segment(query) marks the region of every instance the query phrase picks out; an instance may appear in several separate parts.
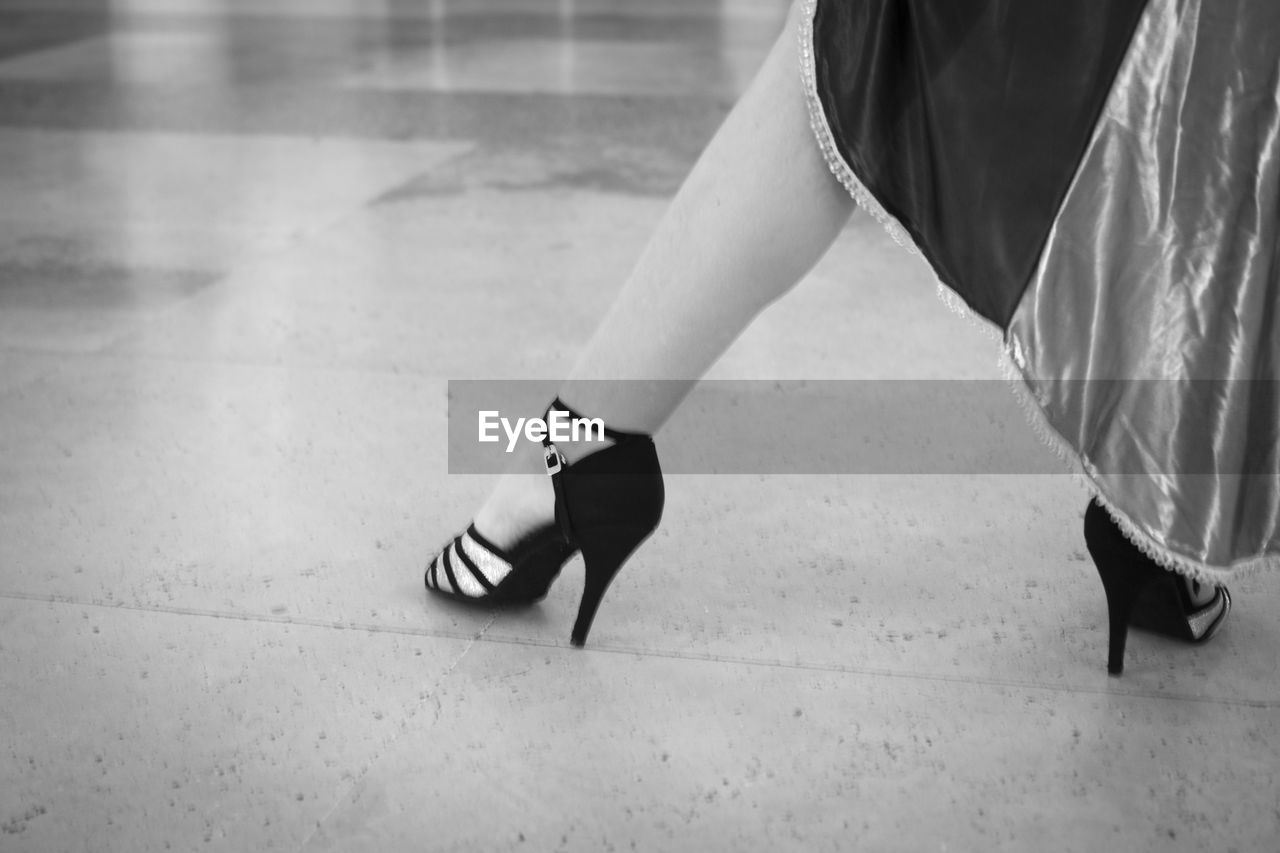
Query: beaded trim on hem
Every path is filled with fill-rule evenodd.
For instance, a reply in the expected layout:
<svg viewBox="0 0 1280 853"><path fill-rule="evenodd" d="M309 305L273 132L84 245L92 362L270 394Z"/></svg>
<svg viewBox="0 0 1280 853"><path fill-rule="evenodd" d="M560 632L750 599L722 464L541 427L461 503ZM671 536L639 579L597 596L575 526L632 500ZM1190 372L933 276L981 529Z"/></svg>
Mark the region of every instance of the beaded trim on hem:
<svg viewBox="0 0 1280 853"><path fill-rule="evenodd" d="M1085 455L1076 450L1050 423L1031 386L1018 364L1016 339L1011 345L1005 347L1000 360L1004 375L1018 400L1028 423L1039 440L1070 470L1073 481L1091 498L1096 499L1127 538L1145 555L1164 568L1209 585L1218 586L1264 570L1280 569L1280 555L1263 554L1234 562L1227 566L1216 566L1193 560L1175 552L1156 541L1116 506L1100 484L1100 478L1096 468Z"/></svg>
<svg viewBox="0 0 1280 853"><path fill-rule="evenodd" d="M816 59L813 47L813 23L817 8L817 0L805 0L798 34L802 72L810 123L828 167L860 207L878 221L893 240L912 254L919 254L919 250L911 236L898 220L888 213L850 168L838 151L817 92L815 63Z"/></svg>
<svg viewBox="0 0 1280 853"><path fill-rule="evenodd" d="M971 310L958 294L942 282L930 265L936 281L938 298L954 313L970 321L989 337L1002 342L1000 364L1014 394L1018 398L1029 424L1041 442L1055 454L1073 474L1073 478L1089 496L1098 500L1129 541L1160 566L1201 582L1217 586L1266 569L1280 569L1280 555L1260 555L1235 562L1225 567L1209 565L1180 555L1157 542L1114 505L1100 485L1096 469L1088 459L1071 445L1049 422L1021 368L1017 340L1003 335L997 326ZM905 227L886 210L857 176L838 150L817 89L813 28L818 0L805 0L798 32L801 71L811 128L828 167L859 207L879 222L891 238L910 253L925 257Z"/></svg>

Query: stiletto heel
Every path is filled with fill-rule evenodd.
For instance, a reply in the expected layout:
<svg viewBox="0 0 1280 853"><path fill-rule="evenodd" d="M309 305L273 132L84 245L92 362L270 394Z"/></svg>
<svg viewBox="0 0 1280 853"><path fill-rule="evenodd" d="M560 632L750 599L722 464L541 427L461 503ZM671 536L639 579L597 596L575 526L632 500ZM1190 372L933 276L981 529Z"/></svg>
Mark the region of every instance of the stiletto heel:
<svg viewBox="0 0 1280 853"><path fill-rule="evenodd" d="M579 538L585 565L585 581L578 612L571 634L571 644L580 647L584 645L600 603L608 587L623 564L636 549L652 532L652 528L638 527L604 527L581 533Z"/></svg>
<svg viewBox="0 0 1280 853"><path fill-rule="evenodd" d="M1129 541L1101 505L1095 499L1086 510L1084 528L1086 543L1102 581L1107 601L1109 621L1108 673L1121 675L1128 629L1131 625L1194 643L1205 643L1219 630L1230 610L1231 599L1226 587L1218 587L1212 600L1201 608L1192 603L1182 577L1161 567Z"/></svg>
<svg viewBox="0 0 1280 853"><path fill-rule="evenodd" d="M1117 573L1106 571L1099 566L1099 571L1102 581L1106 598L1109 618L1109 635L1108 672L1112 675L1121 675L1123 670L1123 660L1130 617L1139 596L1148 581L1135 573Z"/></svg>
<svg viewBox="0 0 1280 853"><path fill-rule="evenodd" d="M649 434L617 431L606 426L601 433L614 443L570 465L547 436L543 440L546 469L552 479L555 496L555 521L534 531L509 551L496 547L481 535L473 524L430 562L424 580L429 591L471 602L531 603L543 597L565 563L581 549L585 566L584 587L570 643L583 646L605 592L623 564L659 524L664 504L664 486L654 444ZM572 421L581 417L556 398L546 412L565 412Z"/></svg>

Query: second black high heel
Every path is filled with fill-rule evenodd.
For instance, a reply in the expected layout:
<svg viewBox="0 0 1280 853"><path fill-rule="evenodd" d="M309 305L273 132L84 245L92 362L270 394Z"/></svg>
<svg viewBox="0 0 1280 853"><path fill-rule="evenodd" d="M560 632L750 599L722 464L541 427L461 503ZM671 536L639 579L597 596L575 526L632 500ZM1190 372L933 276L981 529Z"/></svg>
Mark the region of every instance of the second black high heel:
<svg viewBox="0 0 1280 853"><path fill-rule="evenodd" d="M1109 620L1108 672L1112 675L1121 675L1128 628L1131 625L1194 643L1205 643L1221 628L1231 608L1230 594L1225 587L1217 587L1213 600L1202 606L1194 606L1182 577L1160 566L1128 540L1104 508L1095 499L1086 510L1084 528L1086 543L1102 581L1107 601Z"/></svg>
<svg viewBox="0 0 1280 853"><path fill-rule="evenodd" d="M604 594L621 567L660 522L664 501L664 486L654 444L650 435L603 428L603 436L614 443L570 465L547 436L543 440L546 471L552 478L555 500L555 521L532 532L510 549L501 549L487 540L472 524L430 562L424 577L427 590L465 601L489 603L530 603L543 597L565 563L581 550L585 568L585 582L570 642L575 646L584 645ZM546 412L563 412L573 421L581 417L556 398Z"/></svg>

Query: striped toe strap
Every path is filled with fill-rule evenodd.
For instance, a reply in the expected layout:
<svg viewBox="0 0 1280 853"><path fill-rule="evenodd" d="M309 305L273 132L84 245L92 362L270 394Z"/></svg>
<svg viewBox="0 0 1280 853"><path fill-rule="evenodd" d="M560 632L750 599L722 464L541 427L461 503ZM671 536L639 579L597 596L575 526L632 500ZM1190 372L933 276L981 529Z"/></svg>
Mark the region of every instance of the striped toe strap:
<svg viewBox="0 0 1280 853"><path fill-rule="evenodd" d="M1205 605L1194 613L1188 614L1187 619L1188 628L1193 642L1204 642L1211 638L1223 624L1230 611L1231 605L1231 597L1226 587L1218 587L1214 597Z"/></svg>
<svg viewBox="0 0 1280 853"><path fill-rule="evenodd" d="M512 570L511 563L497 552L489 542L476 531L473 524L455 539L432 560L426 572L425 583L428 589L448 595L471 599L482 599L490 595Z"/></svg>

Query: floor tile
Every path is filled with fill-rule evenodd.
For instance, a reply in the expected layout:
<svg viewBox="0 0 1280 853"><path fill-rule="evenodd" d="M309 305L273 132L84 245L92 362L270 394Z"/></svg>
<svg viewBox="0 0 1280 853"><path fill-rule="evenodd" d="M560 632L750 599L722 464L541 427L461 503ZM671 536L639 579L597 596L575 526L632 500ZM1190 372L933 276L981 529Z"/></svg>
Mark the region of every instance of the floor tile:
<svg viewBox="0 0 1280 853"><path fill-rule="evenodd" d="M421 580L428 544L446 532L423 526L423 508L442 505L443 465L431 442L443 429L439 387L419 379L331 373L306 373L193 363L98 359L27 385L5 397L0 419L0 592L97 603L407 626L447 634L471 634L446 613L426 611Z"/></svg>
<svg viewBox="0 0 1280 853"><path fill-rule="evenodd" d="M402 181L466 150L457 144L397 143L252 137L243 138L173 134L60 133L0 129L0 156L13 167L0 180L7 203L0 216L6 230L0 246L7 258L31 264L59 259L75 249L98 260L145 267L224 270L251 255L281 248L339 220Z"/></svg>
<svg viewBox="0 0 1280 853"><path fill-rule="evenodd" d="M0 845L7 851L297 849L407 728L425 723L437 684L466 648L461 641L92 606L44 603L0 598L0 684L5 699L0 724Z"/></svg>
<svg viewBox="0 0 1280 853"><path fill-rule="evenodd" d="M1104 688L1107 629L1104 593L1083 547L1080 517L1087 497L1068 477L736 477L671 477L663 525L618 575L602 605L589 642L595 647L710 659L747 660L823 666L856 672L908 674L979 683L1030 685L1090 691ZM1280 634L1266 614L1277 605L1276 592L1258 578L1239 585L1232 624L1208 646L1193 647L1134 631L1121 688L1167 696L1216 697L1250 703L1276 703L1280 674L1271 651ZM520 642L566 644L581 588L581 562L574 560L544 602L527 613L501 611L488 636Z"/></svg>
<svg viewBox="0 0 1280 853"><path fill-rule="evenodd" d="M715 665L650 656L545 649L481 642L441 685L433 725L411 728L325 821L304 850L718 849L751 850L1092 849L1100 845L1132 850L1259 849L1278 825L1273 801L1275 711L1210 702L1188 704L1102 692L1075 693L829 672L807 667ZM1250 744L1249 757L1234 759L1211 747L1213 742Z"/></svg>
<svg viewBox="0 0 1280 853"><path fill-rule="evenodd" d="M367 211L262 262L241 268L216 291L166 314L164 323L147 327L115 347L120 353L238 359L308 366L336 366L411 372L441 378L476 376L546 376L562 370L617 286L662 204L619 197L538 192L498 201L492 192L382 205Z"/></svg>
<svg viewBox="0 0 1280 853"><path fill-rule="evenodd" d="M158 310L199 293L236 265L286 247L349 216L396 184L466 149L457 145L366 143L116 134L77 134L0 130L0 156L16 167L0 177L0 187L10 202L0 213L5 232L0 241L0 346L89 352L101 348Z"/></svg>

